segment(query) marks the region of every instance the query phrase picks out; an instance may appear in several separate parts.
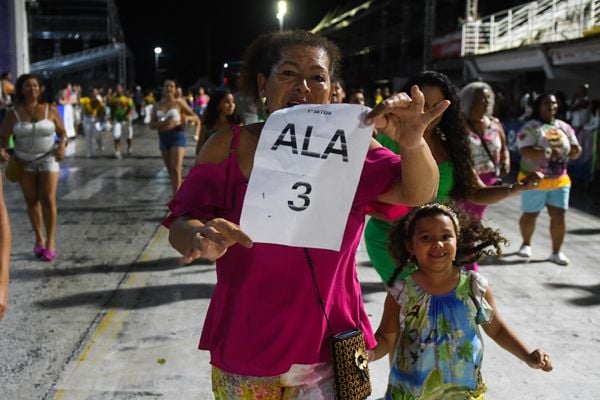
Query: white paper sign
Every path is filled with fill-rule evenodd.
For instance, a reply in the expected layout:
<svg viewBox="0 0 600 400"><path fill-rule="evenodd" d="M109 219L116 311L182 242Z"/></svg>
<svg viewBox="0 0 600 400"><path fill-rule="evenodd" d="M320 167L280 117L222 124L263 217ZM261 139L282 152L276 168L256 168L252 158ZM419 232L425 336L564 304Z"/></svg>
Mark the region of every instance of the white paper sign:
<svg viewBox="0 0 600 400"><path fill-rule="evenodd" d="M255 242L282 244L291 246L339 250L348 217L369 145L373 129L362 122L369 108L364 106L351 104L329 105L300 105L278 111L270 115L262 130L257 148L241 215L240 227Z"/></svg>

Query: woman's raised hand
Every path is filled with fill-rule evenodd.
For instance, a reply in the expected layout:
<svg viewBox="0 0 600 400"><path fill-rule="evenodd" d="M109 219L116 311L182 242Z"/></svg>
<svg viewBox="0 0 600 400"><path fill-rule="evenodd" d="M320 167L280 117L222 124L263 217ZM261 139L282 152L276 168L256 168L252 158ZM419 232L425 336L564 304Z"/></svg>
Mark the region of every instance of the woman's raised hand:
<svg viewBox="0 0 600 400"><path fill-rule="evenodd" d="M416 85L411 87L411 94L402 93L396 94L380 102L366 117L366 124L374 123L376 128L395 140L403 148L408 149L420 144L425 130L430 123L442 115L450 103L448 100L443 100L428 110L424 112L424 95Z"/></svg>
<svg viewBox="0 0 600 400"><path fill-rule="evenodd" d="M229 247L237 243L247 248L254 246L252 240L242 231L238 225L221 218L216 218L205 223L203 227L194 235L192 248L183 256L183 261L186 265L199 258L207 259L213 261L224 255Z"/></svg>

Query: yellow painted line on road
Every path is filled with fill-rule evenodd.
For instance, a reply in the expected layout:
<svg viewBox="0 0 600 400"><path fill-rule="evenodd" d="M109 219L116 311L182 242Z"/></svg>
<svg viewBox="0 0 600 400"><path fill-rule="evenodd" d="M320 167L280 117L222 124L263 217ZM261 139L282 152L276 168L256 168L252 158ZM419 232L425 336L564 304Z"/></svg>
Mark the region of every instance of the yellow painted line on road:
<svg viewBox="0 0 600 400"><path fill-rule="evenodd" d="M100 369L107 355L111 352L129 314L127 309L109 308L94 332L77 360L67 373L66 377L57 389L54 400L73 399L84 399L88 397L93 388L93 382L88 382L88 378L96 375ZM159 244L167 239L168 230L161 226L153 237L136 263L142 263L160 259L161 253ZM120 290L134 287L144 287L150 277L150 273L139 274L134 272L129 274L123 285L116 289ZM118 303L118 295L111 303ZM87 390L81 386L88 386Z"/></svg>

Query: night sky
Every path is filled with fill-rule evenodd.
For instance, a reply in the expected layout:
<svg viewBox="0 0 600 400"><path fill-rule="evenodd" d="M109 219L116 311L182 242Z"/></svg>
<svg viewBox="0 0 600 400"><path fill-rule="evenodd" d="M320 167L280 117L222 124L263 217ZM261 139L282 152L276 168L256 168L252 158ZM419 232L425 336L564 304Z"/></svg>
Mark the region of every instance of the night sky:
<svg viewBox="0 0 600 400"><path fill-rule="evenodd" d="M135 58L136 83L146 87L151 86L154 81L154 47L159 46L164 50L158 61L162 79L169 77L175 78L185 87L192 85L201 77L208 76L213 83L218 83L223 63L240 60L244 49L255 37L262 33L278 29L278 21L276 17L277 0L209 1L168 1L158 6L130 0L116 0L126 42ZM346 4L350 1L332 0L288 0L288 9L284 24L285 28L312 29L327 12L335 8L337 4Z"/></svg>

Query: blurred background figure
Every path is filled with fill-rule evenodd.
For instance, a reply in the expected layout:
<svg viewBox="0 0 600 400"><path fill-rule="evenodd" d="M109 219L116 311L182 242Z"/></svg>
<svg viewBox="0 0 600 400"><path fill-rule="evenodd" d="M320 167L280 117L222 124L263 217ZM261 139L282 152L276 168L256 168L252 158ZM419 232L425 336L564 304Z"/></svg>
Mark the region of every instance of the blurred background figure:
<svg viewBox="0 0 600 400"><path fill-rule="evenodd" d="M589 109L590 103L588 95L589 87L588 83L583 83L578 86L569 106L570 125L577 132L587 124L590 115L590 111Z"/></svg>
<svg viewBox="0 0 600 400"><path fill-rule="evenodd" d="M346 97L345 86L342 80L338 78L335 78L332 82L332 86L333 92L332 90L331 104L342 103L344 103Z"/></svg>
<svg viewBox="0 0 600 400"><path fill-rule="evenodd" d="M366 101L365 100L364 91L361 89L354 89L350 94L349 103L354 104L356 104L365 105Z"/></svg>
<svg viewBox="0 0 600 400"><path fill-rule="evenodd" d="M204 87L200 86L194 98L194 111L201 119L204 117L204 113L208 104L210 97L205 91Z"/></svg>
<svg viewBox="0 0 600 400"><path fill-rule="evenodd" d="M115 94L109 101L111 113L110 114L114 143L114 155L116 159L122 159L121 146L121 140L122 136L125 136L127 148L126 153L127 156L131 155L132 147L133 130L132 123L132 112L134 109L133 99L126 94L122 84L117 84L115 91Z"/></svg>
<svg viewBox="0 0 600 400"><path fill-rule="evenodd" d="M133 99L135 104L135 108L138 118L135 119L139 122L143 120L145 116L144 101L144 94L142 90L141 86L137 85L134 92L133 97Z"/></svg>
<svg viewBox="0 0 600 400"><path fill-rule="evenodd" d="M262 121L264 121L264 115L261 115L259 108L256 102L251 98L240 91L239 91L234 94L234 96L236 107L236 112L239 116L241 121L245 124L250 124Z"/></svg>
<svg viewBox="0 0 600 400"><path fill-rule="evenodd" d="M102 120L105 114L105 105L99 93L98 88L90 88L90 92L89 96L83 97L79 100L82 108L82 124L86 146L86 157L88 158L92 157L94 139L96 142L98 151L103 152L102 135Z"/></svg>
<svg viewBox="0 0 600 400"><path fill-rule="evenodd" d="M384 98L382 94L382 89L379 87L377 87L374 92L373 99L374 103L374 107L375 106L381 102Z"/></svg>
<svg viewBox="0 0 600 400"><path fill-rule="evenodd" d="M188 122L193 122L196 130L194 136L199 135L200 123L200 119L193 111L186 102L184 97L177 95L177 86L175 80L164 80L162 98L156 105L152 113L152 117L150 127L158 130L159 136L159 147L164 164L169 174L173 195L181 185L182 179L183 162L186 146L185 127Z"/></svg>
<svg viewBox="0 0 600 400"><path fill-rule="evenodd" d="M144 122L145 124L149 124L151 120L152 113L152 109L153 109L156 102L156 99L154 93L152 89L148 89L145 96L144 97L144 101L143 106L145 115L144 118Z"/></svg>
<svg viewBox="0 0 600 400"><path fill-rule="evenodd" d="M502 178L510 173L510 156L503 127L500 121L491 114L494 107L494 92L490 85L484 82L472 82L463 87L459 93L461 110L465 119L473 165L481 181L486 185L494 185L502 182ZM463 207L476 218L481 219L487 206L482 204L477 204L466 200Z"/></svg>
<svg viewBox="0 0 600 400"><path fill-rule="evenodd" d="M204 119L196 149L196 154L198 154L204 143L216 132L223 129L229 129L234 125L242 124L242 120L236 110L236 104L234 96L229 89L215 91L212 95L205 111Z"/></svg>
<svg viewBox="0 0 600 400"><path fill-rule="evenodd" d="M537 97L537 93L534 91L526 91L521 98L519 102L519 106L521 114L518 119L521 121L527 121L530 117L532 113L532 106L533 100Z"/></svg>
<svg viewBox="0 0 600 400"><path fill-rule="evenodd" d="M544 178L540 183L537 190L531 190L521 193L521 208L522 214L519 223L522 239L522 243L517 255L526 258L532 258L531 240L534 232L537 218L542 209L546 208L550 218L550 234L552 242L552 252L548 260L560 265L565 266L569 264L569 259L561 250L566 232L566 212L569 206L569 200L571 181L567 171L567 164L569 160L579 158L581 151L574 129L567 123L556 118L556 114L558 106L555 95L551 92L546 92L535 99L533 103L531 119L524 125L518 135L518 144L521 155L521 160L518 180L531 171L539 170L543 172Z"/></svg>
<svg viewBox="0 0 600 400"><path fill-rule="evenodd" d="M556 91L555 95L557 102L557 109L556 118L564 121L568 121L570 114L568 101L567 96L564 92L559 90L560 91Z"/></svg>
<svg viewBox="0 0 600 400"><path fill-rule="evenodd" d="M385 99L391 96L392 95L391 90L389 87L390 86L384 86L382 89L382 95L384 99Z"/></svg>
<svg viewBox="0 0 600 400"><path fill-rule="evenodd" d="M7 110L12 104L12 97L14 93L14 86L12 83L12 77L10 72L5 72L0 75L0 127L6 114Z"/></svg>

